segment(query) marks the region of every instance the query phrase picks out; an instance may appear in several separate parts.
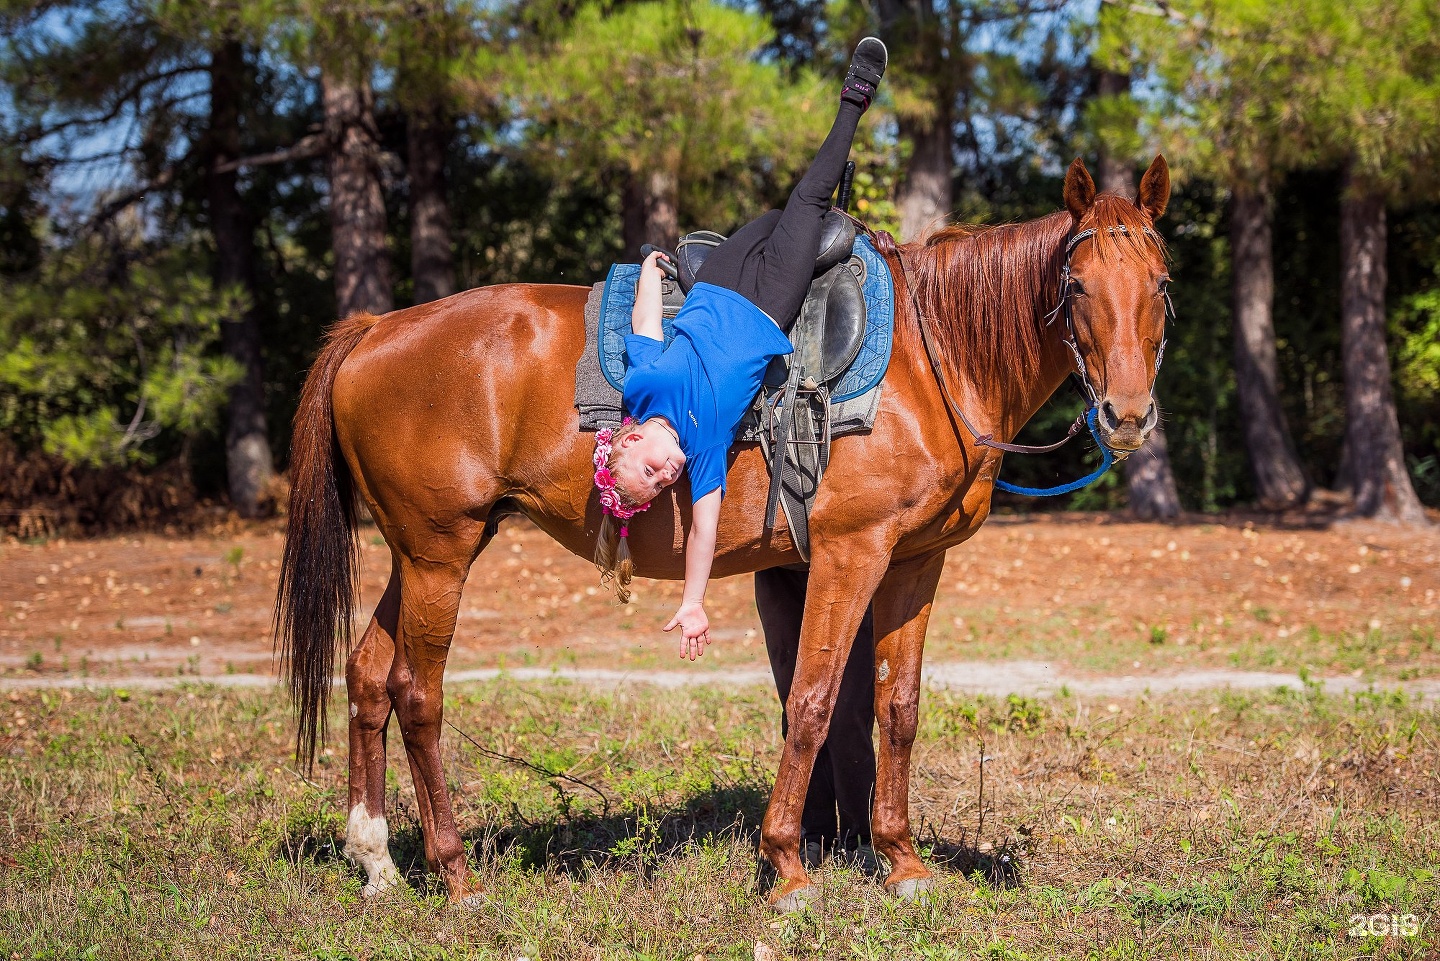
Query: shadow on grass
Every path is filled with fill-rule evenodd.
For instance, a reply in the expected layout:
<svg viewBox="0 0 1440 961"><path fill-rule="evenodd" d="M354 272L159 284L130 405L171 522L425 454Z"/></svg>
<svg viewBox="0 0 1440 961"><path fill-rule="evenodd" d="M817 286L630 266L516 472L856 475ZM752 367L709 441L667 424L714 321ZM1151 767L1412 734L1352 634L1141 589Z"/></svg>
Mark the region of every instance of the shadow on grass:
<svg viewBox="0 0 1440 961"><path fill-rule="evenodd" d="M681 854L691 846L741 840L758 847L759 828L768 796L766 786L745 783L714 787L667 809L641 807L607 815L590 813L570 814L562 810L542 820L527 820L515 809L508 823L472 833L466 837L482 860L511 859L524 869L580 874L592 867L620 862L637 867L647 876L661 861Z"/></svg>
<svg viewBox="0 0 1440 961"><path fill-rule="evenodd" d="M962 842L935 841L931 845L930 862L943 871L956 873L966 877L980 877L991 887L999 889L1019 888L1023 886L1022 866L1023 844L1017 839L1011 839L998 846L986 845L979 847Z"/></svg>
<svg viewBox="0 0 1440 961"><path fill-rule="evenodd" d="M621 865L648 880L665 861L683 856L695 846L722 845L738 841L756 854L756 883L765 891L774 881L773 868L758 854L759 832L769 794L768 784L742 782L714 787L667 809L641 807L604 815L586 811L572 814L564 804L542 819L527 819L514 807L509 821L479 827L461 835L476 863L511 862L523 870L581 876L594 869ZM929 863L939 871L979 879L997 889L1023 887L1024 840L1015 837L997 846L936 838L931 831ZM395 797L389 807L390 850L395 863L412 887L423 890L440 882L426 870L422 832L415 811ZM337 819L332 823L294 823L279 845L277 856L296 865L302 861L317 865L347 863L343 851L343 826ZM886 870L882 865L876 880L883 880Z"/></svg>

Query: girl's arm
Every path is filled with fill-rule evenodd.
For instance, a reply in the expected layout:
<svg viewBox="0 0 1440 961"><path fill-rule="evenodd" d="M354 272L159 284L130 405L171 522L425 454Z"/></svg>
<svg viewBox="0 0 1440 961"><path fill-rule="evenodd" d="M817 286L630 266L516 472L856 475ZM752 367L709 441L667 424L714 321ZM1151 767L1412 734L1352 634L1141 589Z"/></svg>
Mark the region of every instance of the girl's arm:
<svg viewBox="0 0 1440 961"><path fill-rule="evenodd" d="M663 629L668 632L678 625L683 629L679 656L693 660L703 654L704 647L710 643L708 618L702 606L713 560L723 492L718 488L703 496L692 505L692 521L686 546L685 582L682 603L679 609Z"/></svg>
<svg viewBox="0 0 1440 961"><path fill-rule="evenodd" d="M662 280L665 274L656 263L657 259L664 256L660 251L653 251L643 262L634 306L632 310L632 330L634 334L664 342L662 319Z"/></svg>

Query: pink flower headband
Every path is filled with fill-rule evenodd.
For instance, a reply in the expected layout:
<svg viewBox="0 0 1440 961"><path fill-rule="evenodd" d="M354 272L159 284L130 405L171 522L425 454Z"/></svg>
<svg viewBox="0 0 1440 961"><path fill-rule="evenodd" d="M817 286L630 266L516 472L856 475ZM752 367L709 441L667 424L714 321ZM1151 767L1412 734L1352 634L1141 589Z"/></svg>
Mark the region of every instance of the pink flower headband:
<svg viewBox="0 0 1440 961"><path fill-rule="evenodd" d="M596 468L594 475L595 486L600 490L600 501L603 512L613 516L622 523L620 534L621 538L628 537L628 521L635 515L648 509L651 503L634 506L625 505L616 488L614 479L608 467L615 429L607 428L597 432L593 462ZM619 429L623 429L635 422L627 416Z"/></svg>

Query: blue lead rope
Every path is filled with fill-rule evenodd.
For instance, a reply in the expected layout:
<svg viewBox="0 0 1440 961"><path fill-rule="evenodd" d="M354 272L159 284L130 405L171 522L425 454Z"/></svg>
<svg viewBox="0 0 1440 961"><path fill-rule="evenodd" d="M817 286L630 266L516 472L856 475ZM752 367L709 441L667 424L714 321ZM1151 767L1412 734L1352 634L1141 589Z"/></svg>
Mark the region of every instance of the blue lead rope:
<svg viewBox="0 0 1440 961"><path fill-rule="evenodd" d="M1088 486L1107 473L1114 463L1114 455L1098 435L1096 424L1097 410L1092 406L1086 413L1086 424L1102 453L1102 463L1095 471L1077 480L1051 488L1031 488L1012 484L996 479L995 486L1000 490L1021 495L1042 497L1063 495Z"/></svg>

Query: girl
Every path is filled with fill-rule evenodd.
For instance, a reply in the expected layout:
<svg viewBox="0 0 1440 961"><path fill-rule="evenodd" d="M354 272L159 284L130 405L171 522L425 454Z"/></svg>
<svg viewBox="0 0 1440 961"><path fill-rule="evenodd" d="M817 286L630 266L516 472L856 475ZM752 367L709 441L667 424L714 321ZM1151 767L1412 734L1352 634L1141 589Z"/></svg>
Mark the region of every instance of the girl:
<svg viewBox="0 0 1440 961"><path fill-rule="evenodd" d="M689 469L693 508L687 540L683 600L664 630L682 628L681 657L699 657L710 640L703 600L713 559L728 453L740 421L760 388L770 359L792 352L786 333L796 320L812 278L824 216L840 180L860 117L872 100L888 61L884 44L872 37L862 40L854 52L833 125L810 168L793 191L783 212L772 210L735 233L708 256L674 324L675 338L667 349L663 344L660 253L651 253L643 263L626 347L628 366L623 392L624 405L630 416L619 429L598 432L594 460L603 516L595 560L606 580L613 578L623 601L634 568L626 544L627 522Z"/></svg>

